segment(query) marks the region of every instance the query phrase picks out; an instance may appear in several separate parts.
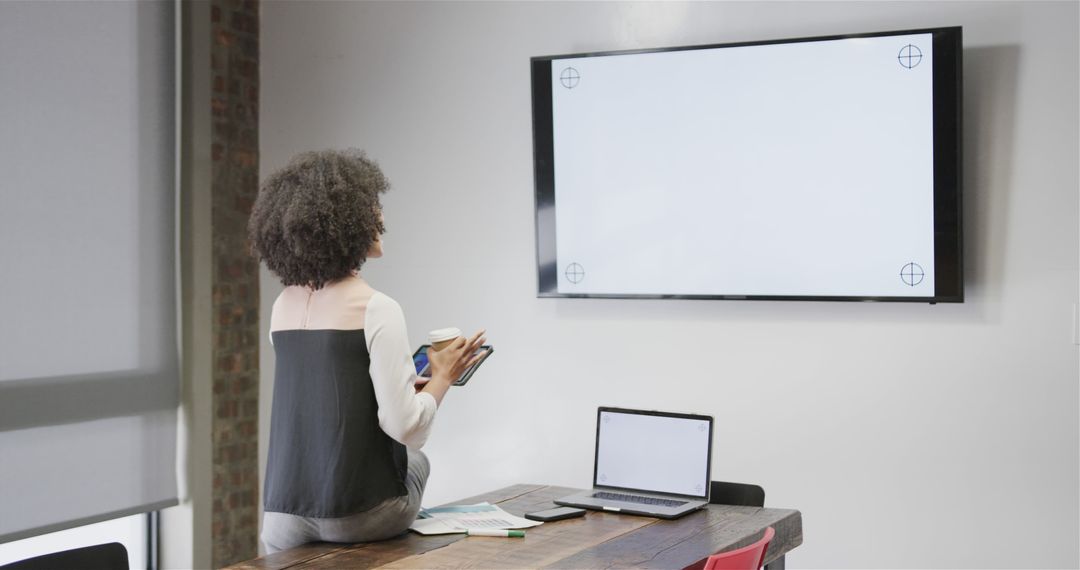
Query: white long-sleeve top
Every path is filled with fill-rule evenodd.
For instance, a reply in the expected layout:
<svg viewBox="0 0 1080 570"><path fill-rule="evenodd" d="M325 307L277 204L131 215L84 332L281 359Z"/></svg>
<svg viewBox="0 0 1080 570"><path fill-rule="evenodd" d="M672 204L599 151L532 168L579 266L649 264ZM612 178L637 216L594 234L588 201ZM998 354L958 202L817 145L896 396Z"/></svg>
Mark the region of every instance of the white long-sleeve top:
<svg viewBox="0 0 1080 570"><path fill-rule="evenodd" d="M429 436L437 408L436 400L429 394L415 391L416 376L403 312L399 304L387 295L375 290L359 276L355 275L329 284L318 290L300 286L288 286L279 296L273 306L270 331L331 329L336 330L363 330L370 359L369 371L377 401L379 426L388 436L414 450L422 447Z"/></svg>

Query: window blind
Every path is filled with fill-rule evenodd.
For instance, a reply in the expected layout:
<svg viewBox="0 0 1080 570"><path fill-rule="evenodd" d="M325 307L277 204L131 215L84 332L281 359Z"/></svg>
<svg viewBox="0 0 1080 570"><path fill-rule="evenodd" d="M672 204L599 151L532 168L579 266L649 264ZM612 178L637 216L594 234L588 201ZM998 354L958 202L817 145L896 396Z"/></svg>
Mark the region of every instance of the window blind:
<svg viewBox="0 0 1080 570"><path fill-rule="evenodd" d="M176 409L178 402L176 195L176 5L171 2L30 2L0 2L0 217L0 542L176 504Z"/></svg>

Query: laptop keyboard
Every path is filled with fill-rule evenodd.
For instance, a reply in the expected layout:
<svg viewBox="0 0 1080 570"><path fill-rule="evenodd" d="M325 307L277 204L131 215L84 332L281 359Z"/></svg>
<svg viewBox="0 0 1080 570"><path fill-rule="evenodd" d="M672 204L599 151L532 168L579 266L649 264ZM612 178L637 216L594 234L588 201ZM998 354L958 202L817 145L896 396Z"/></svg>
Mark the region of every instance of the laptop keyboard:
<svg viewBox="0 0 1080 570"><path fill-rule="evenodd" d="M594 498L619 501L640 504L670 507L675 507L684 505L688 502L674 500L617 493L607 492L596 492L591 496Z"/></svg>

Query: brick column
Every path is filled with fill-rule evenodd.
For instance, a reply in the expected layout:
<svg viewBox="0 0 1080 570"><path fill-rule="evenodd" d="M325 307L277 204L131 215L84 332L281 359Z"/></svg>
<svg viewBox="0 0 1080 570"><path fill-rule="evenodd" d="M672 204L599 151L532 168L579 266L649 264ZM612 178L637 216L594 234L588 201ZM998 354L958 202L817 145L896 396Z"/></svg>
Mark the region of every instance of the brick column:
<svg viewBox="0 0 1080 570"><path fill-rule="evenodd" d="M259 299L258 264L249 253L246 228L258 184L259 3L255 0L211 0L211 99L212 125L211 142L212 218L213 412L212 439L213 484L212 529L212 566L217 568L257 556L258 507L260 496L258 487Z"/></svg>

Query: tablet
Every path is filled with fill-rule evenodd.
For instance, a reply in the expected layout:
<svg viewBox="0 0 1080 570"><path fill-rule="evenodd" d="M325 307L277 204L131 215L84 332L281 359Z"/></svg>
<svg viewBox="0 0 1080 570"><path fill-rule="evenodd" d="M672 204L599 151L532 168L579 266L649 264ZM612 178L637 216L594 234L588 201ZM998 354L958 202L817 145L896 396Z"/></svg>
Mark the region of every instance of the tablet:
<svg viewBox="0 0 1080 570"><path fill-rule="evenodd" d="M417 383L429 381L431 377L430 363L426 352L430 348L430 344L424 344L417 349L413 356L413 361L416 368L416 372L420 379ZM462 386L468 382L471 377L484 361L490 356L493 351L493 346L489 345L483 345L477 349L476 354L484 353L481 359L463 373L452 385L457 386Z"/></svg>

